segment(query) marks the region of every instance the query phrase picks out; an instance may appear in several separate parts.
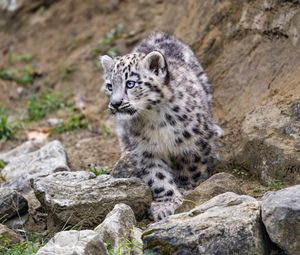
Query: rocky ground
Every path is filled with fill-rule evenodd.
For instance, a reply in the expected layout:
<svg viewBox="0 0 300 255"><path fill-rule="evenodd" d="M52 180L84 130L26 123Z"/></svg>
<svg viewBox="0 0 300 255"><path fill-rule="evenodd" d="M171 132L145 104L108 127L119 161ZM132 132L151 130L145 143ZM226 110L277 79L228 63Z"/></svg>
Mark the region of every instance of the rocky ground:
<svg viewBox="0 0 300 255"><path fill-rule="evenodd" d="M300 254L300 56L300 2L272 0L220 1L147 1L107 1L51 0L19 1L1 0L0 5L0 172L0 254L146 254ZM114 179L109 174L120 153L112 122L106 109L107 102L101 90L101 71L97 59L100 54L124 54L149 33L158 30L173 33L193 48L208 74L214 90L214 115L225 132L225 138L217 144L221 160L216 173L189 194L175 215L155 224L149 218L148 211L152 198L150 190L139 179Z"/></svg>

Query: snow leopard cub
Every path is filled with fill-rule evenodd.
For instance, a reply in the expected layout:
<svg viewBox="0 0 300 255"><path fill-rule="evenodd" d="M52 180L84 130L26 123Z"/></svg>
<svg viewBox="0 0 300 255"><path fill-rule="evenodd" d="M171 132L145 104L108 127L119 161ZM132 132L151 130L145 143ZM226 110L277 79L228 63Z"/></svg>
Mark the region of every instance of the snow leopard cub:
<svg viewBox="0 0 300 255"><path fill-rule="evenodd" d="M144 40L129 54L112 59L108 56L101 56L101 62L104 70L105 90L109 98L109 108L116 122L117 131L122 151L122 156L112 173L116 177L124 177L135 176L140 178L149 185L153 195L154 201L151 206L151 213L156 221L174 213L176 208L182 203L182 192L198 185L200 181L208 178L211 173L213 164L216 157L214 152L213 139L223 133L221 129L212 122L212 99L210 86L207 77L192 50L185 44L174 37L163 33L157 33Z"/></svg>

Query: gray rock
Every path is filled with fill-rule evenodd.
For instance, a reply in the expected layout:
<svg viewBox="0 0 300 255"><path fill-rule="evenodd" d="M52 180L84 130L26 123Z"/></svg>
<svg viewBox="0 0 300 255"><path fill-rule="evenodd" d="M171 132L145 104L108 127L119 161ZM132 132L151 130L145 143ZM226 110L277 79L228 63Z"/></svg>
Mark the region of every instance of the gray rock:
<svg viewBox="0 0 300 255"><path fill-rule="evenodd" d="M0 0L0 9L4 11L13 12L15 12L21 8L23 1L21 0Z"/></svg>
<svg viewBox="0 0 300 255"><path fill-rule="evenodd" d="M0 160L2 160L7 163L8 163L13 159L16 157L29 153L35 151L39 149L44 145L45 145L45 141L43 140L29 140L31 141L27 141L15 148L9 151L2 153L0 153Z"/></svg>
<svg viewBox="0 0 300 255"><path fill-rule="evenodd" d="M10 245L13 244L17 244L23 241L23 238L12 230L7 227L7 226L0 224L0 237L1 235L0 242L0 246L5 245L6 247L8 243Z"/></svg>
<svg viewBox="0 0 300 255"><path fill-rule="evenodd" d="M241 195L241 191L239 181L232 175L228 173L224 173L219 173L214 175L205 181L203 182L186 196L182 204L176 211L178 213L188 211L196 206L201 204L207 201L217 195L230 191Z"/></svg>
<svg viewBox="0 0 300 255"><path fill-rule="evenodd" d="M268 233L272 241L279 245L285 251L292 255L300 254L300 188L300 184L295 186L289 187L278 191L272 192L268 192L263 196L262 201L262 220L266 227Z"/></svg>
<svg viewBox="0 0 300 255"><path fill-rule="evenodd" d="M134 227L132 231L131 232L132 251L132 255L143 255L143 247L142 234L142 230L138 228Z"/></svg>
<svg viewBox="0 0 300 255"><path fill-rule="evenodd" d="M151 190L141 180L136 178L124 179L115 179L108 175L99 176L97 177L92 173L84 171L76 172L63 172L55 173L43 178L36 179L33 183L33 188L37 197L47 212L51 213L56 224L68 224L74 226L94 227L103 221L106 215L113 209L116 204L123 203L127 204L133 209L135 216L139 219L143 218L149 207L152 200Z"/></svg>
<svg viewBox="0 0 300 255"><path fill-rule="evenodd" d="M11 188L17 190L21 192L27 192L31 190L30 184L30 180L35 178L39 176L44 176L54 172L63 171L69 171L69 168L67 164L67 160L63 145L58 141L52 141L47 144L38 150L33 152L28 153L19 155L15 157L9 159L9 163L5 166L1 172L6 181L1 186Z"/></svg>
<svg viewBox="0 0 300 255"><path fill-rule="evenodd" d="M63 231L58 233L43 247L35 254L38 255L101 255L108 255L106 248L104 244L95 231L89 230L76 231L75 229L70 231Z"/></svg>
<svg viewBox="0 0 300 255"><path fill-rule="evenodd" d="M0 188L0 219L5 221L12 218L16 216L22 215L28 211L28 204L26 199L19 193L17 191L6 188Z"/></svg>
<svg viewBox="0 0 300 255"><path fill-rule="evenodd" d="M117 204L111 212L107 215L105 219L100 225L95 228L95 230L98 234L101 240L108 244L113 248L114 252L119 252L125 255L125 254L130 255L132 247L129 245L131 238L131 232L136 224L136 220L134 214L132 210L128 205L124 204Z"/></svg>
<svg viewBox="0 0 300 255"><path fill-rule="evenodd" d="M266 254L266 245L264 241L264 234L260 216L260 206L257 200L249 196L240 196L234 193L228 192L217 196L197 207L189 212L170 216L164 220L153 224L143 233L144 251L150 251L156 254L173 254L171 255L188 254L190 255L225 254L261 255Z"/></svg>

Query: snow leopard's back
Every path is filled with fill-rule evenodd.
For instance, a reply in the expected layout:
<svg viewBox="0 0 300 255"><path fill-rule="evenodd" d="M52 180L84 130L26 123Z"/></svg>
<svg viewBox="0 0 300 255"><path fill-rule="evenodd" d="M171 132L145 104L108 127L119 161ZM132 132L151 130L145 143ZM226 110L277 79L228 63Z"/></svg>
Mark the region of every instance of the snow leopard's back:
<svg viewBox="0 0 300 255"><path fill-rule="evenodd" d="M209 106L210 114L212 110L212 92L211 85L209 84L207 76L197 58L191 48L186 44L175 37L171 35L163 33L155 33L140 42L133 50L133 52L143 53L147 54L155 50L161 52L165 56L167 63L174 61L178 63L186 66L193 71L199 80L206 94Z"/></svg>

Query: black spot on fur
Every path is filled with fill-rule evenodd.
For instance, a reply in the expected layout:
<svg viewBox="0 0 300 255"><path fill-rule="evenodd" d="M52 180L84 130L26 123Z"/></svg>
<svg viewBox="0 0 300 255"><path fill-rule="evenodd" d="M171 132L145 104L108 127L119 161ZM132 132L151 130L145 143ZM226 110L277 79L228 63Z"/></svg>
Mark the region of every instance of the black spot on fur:
<svg viewBox="0 0 300 255"><path fill-rule="evenodd" d="M168 123L172 126L176 125L176 122L174 118L172 118L174 117L169 114L167 113L166 112L165 116Z"/></svg>
<svg viewBox="0 0 300 255"><path fill-rule="evenodd" d="M182 133L185 138L189 139L191 136L191 134L186 130L184 130L183 133Z"/></svg>
<svg viewBox="0 0 300 255"><path fill-rule="evenodd" d="M164 187L159 187L161 188L156 188L152 191L156 194L159 194L165 190Z"/></svg>
<svg viewBox="0 0 300 255"><path fill-rule="evenodd" d="M165 175L160 172L157 172L156 175L157 178L161 180L165 179Z"/></svg>
<svg viewBox="0 0 300 255"><path fill-rule="evenodd" d="M197 171L197 166L193 165L191 166L190 166L188 170L191 172L193 172Z"/></svg>
<svg viewBox="0 0 300 255"><path fill-rule="evenodd" d="M199 172L196 173L192 175L193 180L197 182L201 177L201 173Z"/></svg>
<svg viewBox="0 0 300 255"><path fill-rule="evenodd" d="M149 158L153 158L153 154L150 152L144 151L142 155L144 156L142 157Z"/></svg>
<svg viewBox="0 0 300 255"><path fill-rule="evenodd" d="M152 180L154 179L150 179L148 182L148 186L151 187L152 187L154 181Z"/></svg>
<svg viewBox="0 0 300 255"><path fill-rule="evenodd" d="M175 112L179 112L180 109L178 105L176 105L171 109Z"/></svg>
<svg viewBox="0 0 300 255"><path fill-rule="evenodd" d="M174 193L173 190L168 190L165 195L170 197L173 196Z"/></svg>

